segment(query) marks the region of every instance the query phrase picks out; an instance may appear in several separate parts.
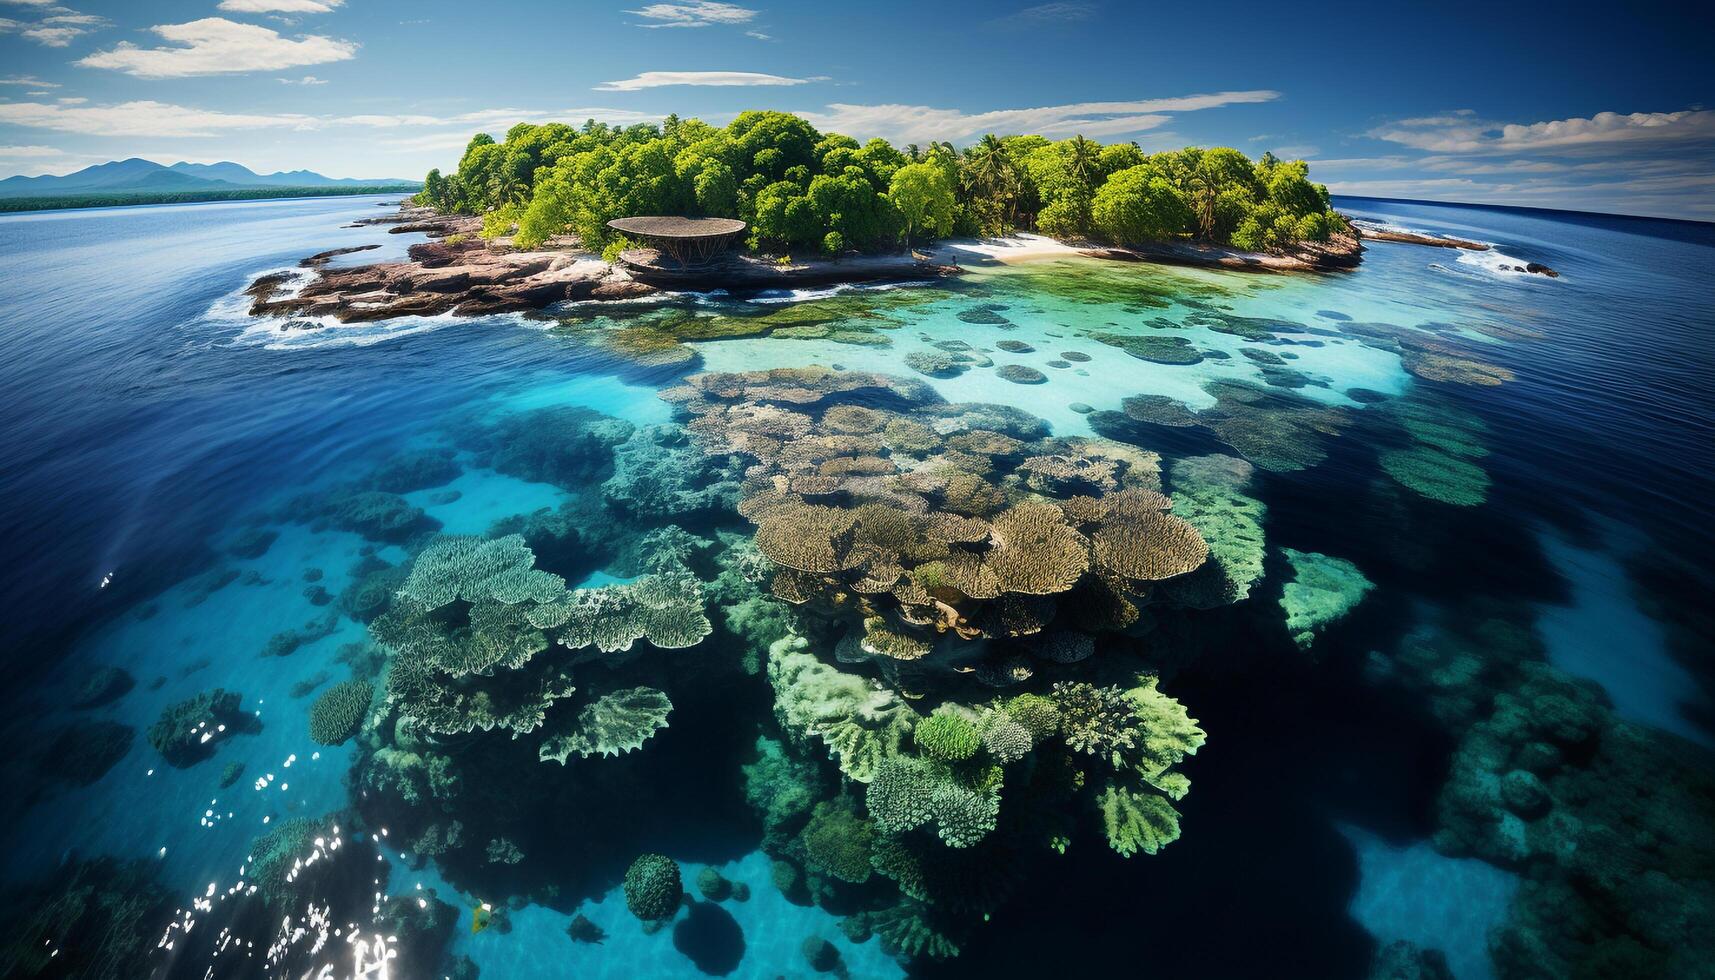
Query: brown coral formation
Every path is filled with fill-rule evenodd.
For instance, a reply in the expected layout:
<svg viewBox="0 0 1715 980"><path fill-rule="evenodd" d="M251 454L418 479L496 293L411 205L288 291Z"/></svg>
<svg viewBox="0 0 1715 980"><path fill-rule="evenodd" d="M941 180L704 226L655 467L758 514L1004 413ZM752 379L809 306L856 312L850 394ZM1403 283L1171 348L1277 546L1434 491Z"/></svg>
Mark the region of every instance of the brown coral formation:
<svg viewBox="0 0 1715 980"><path fill-rule="evenodd" d="M1085 658L1093 649L1093 634L1122 630L1137 622L1158 581L1188 574L1204 564L1210 550L1196 529L1170 512L1172 502L1160 492L1159 456L1132 446L1100 438L1049 439L1039 421L999 406L947 404L916 380L813 368L730 374L698 374L663 395L684 411L709 452L749 456L740 512L757 526L756 545L778 567L771 590L805 615L853 625L838 654L844 660L875 660L892 669L929 657L943 640L954 645L947 661L989 683L1011 683L1030 675L1029 657L1061 664ZM1000 640L962 648L958 640Z"/></svg>

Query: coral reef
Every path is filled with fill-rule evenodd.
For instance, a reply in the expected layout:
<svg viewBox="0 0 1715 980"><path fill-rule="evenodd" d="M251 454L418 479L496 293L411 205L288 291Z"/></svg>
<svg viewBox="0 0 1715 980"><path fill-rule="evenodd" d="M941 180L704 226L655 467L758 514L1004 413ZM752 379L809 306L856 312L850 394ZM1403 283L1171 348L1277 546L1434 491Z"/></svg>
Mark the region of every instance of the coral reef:
<svg viewBox="0 0 1715 980"><path fill-rule="evenodd" d="M480 464L523 480L552 484L573 491L606 480L613 467L613 449L631 437L636 428L633 424L584 407L563 405L501 415L495 418L474 420L455 435L460 444L472 452Z"/></svg>
<svg viewBox="0 0 1715 980"><path fill-rule="evenodd" d="M1291 472L1315 466L1326 458L1325 439L1340 435L1352 422L1351 413L1278 388L1220 379L1206 383L1203 389L1217 400L1214 406L1195 412L1162 395L1139 395L1122 400L1123 417L1110 413L1097 413L1091 418L1097 430L1124 439L1128 432L1127 420L1171 427L1200 426L1255 465L1274 472Z"/></svg>
<svg viewBox="0 0 1715 980"><path fill-rule="evenodd" d="M1300 648L1308 648L1313 644L1316 634L1348 614L1374 586L1355 565L1346 560L1317 553L1307 553L1283 547L1282 553L1292 568L1293 578L1284 585L1280 605L1285 612L1287 630Z"/></svg>
<svg viewBox="0 0 1715 980"><path fill-rule="evenodd" d="M980 670L997 681L1018 676L1031 650L1064 648L1055 633L1119 631L1132 625L1160 582L1190 573L1206 562L1208 547L1195 528L1169 511L1172 502L1160 493L1159 461L1155 454L1103 439L1046 439L1039 422L1000 406L943 404L917 382L878 375L804 370L694 375L663 395L693 417L688 427L705 438L705 450L752 457L739 510L757 525L756 546L779 568L770 587L803 616L860 620L842 644L840 658L904 663L924 660L943 638L1003 640ZM868 395L859 414L843 398Z"/></svg>
<svg viewBox="0 0 1715 980"><path fill-rule="evenodd" d="M84 678L68 702L71 707L81 709L95 708L114 702L130 691L135 685L135 680L124 668L108 665L103 665L92 670Z"/></svg>
<svg viewBox="0 0 1715 980"><path fill-rule="evenodd" d="M1161 590L1178 603L1195 608L1212 608L1244 600L1264 575L1265 539L1262 526L1267 511L1264 503L1244 493L1252 481L1251 464L1237 458L1218 455L1180 459L1169 469L1173 513L1194 527L1208 544L1211 560L1193 573L1162 583Z"/></svg>
<svg viewBox="0 0 1715 980"><path fill-rule="evenodd" d="M1456 506L1475 506L1485 502L1491 479L1475 461L1489 453L1482 439L1486 426L1477 416L1419 394L1389 402L1378 415L1389 421L1406 439L1406 447L1386 450L1378 456L1382 470L1396 482L1422 496Z"/></svg>
<svg viewBox="0 0 1715 980"><path fill-rule="evenodd" d="M254 716L243 713L240 708L242 695L216 688L168 706L147 733L148 740L170 765L186 768L210 757L219 745L234 734L260 731L261 724Z"/></svg>
<svg viewBox="0 0 1715 980"><path fill-rule="evenodd" d="M393 494L400 494L444 485L456 479L462 472L451 450L443 448L409 449L395 454L369 473L365 483L371 489Z"/></svg>
<svg viewBox="0 0 1715 980"><path fill-rule="evenodd" d="M818 659L803 637L788 637L776 642L769 651L768 677L775 691L775 710L786 731L817 737L827 745L844 775L858 782L870 782L883 759L895 755L915 725L915 715L899 696L873 680L840 671Z"/></svg>
<svg viewBox="0 0 1715 980"><path fill-rule="evenodd" d="M48 740L35 767L38 778L46 784L63 783L78 786L92 785L114 767L129 751L136 734L135 728L114 721L100 720L69 726Z"/></svg>
<svg viewBox="0 0 1715 980"><path fill-rule="evenodd" d="M593 755L616 756L641 748L644 743L667 725L667 717L673 705L664 692L646 687L635 687L607 694L584 706L578 714L576 728L571 732L550 734L542 744L538 754L543 761L555 761L564 764L573 752L586 758Z"/></svg>
<svg viewBox="0 0 1715 980"><path fill-rule="evenodd" d="M685 428L677 425L653 425L639 428L630 438L614 447L614 474L600 486L604 499L618 508L644 519L679 519L705 512L730 510L737 505L742 470L732 458L705 455Z"/></svg>
<svg viewBox="0 0 1715 980"><path fill-rule="evenodd" d="M237 557L245 559L255 559L265 554L279 536L277 531L252 526L243 528L228 542L227 551Z"/></svg>
<svg viewBox="0 0 1715 980"><path fill-rule="evenodd" d="M727 901L733 897L733 883L713 867L704 867L698 874L696 882L698 891L707 901L718 902Z"/></svg>
<svg viewBox="0 0 1715 980"><path fill-rule="evenodd" d="M3 902L9 924L7 937L0 949L0 975L18 978L76 977L91 980L115 980L149 974L161 966L155 958L162 925L173 913L173 897L155 878L146 864L105 859L72 861L58 868L49 880L9 893Z"/></svg>
<svg viewBox="0 0 1715 980"><path fill-rule="evenodd" d="M339 745L356 734L366 718L375 689L369 681L354 678L336 685L323 692L312 704L309 710L309 733L312 740L323 745Z"/></svg>
<svg viewBox="0 0 1715 980"><path fill-rule="evenodd" d="M1173 336L1119 334L1106 332L1099 332L1090 334L1090 339L1121 349L1135 358L1165 365L1189 365L1199 363L1204 359L1204 355L1183 337Z"/></svg>
<svg viewBox="0 0 1715 980"><path fill-rule="evenodd" d="M623 887L627 908L640 920L647 922L669 919L676 914L683 896L683 888L679 868L670 858L657 854L645 853L635 859L625 873Z"/></svg>

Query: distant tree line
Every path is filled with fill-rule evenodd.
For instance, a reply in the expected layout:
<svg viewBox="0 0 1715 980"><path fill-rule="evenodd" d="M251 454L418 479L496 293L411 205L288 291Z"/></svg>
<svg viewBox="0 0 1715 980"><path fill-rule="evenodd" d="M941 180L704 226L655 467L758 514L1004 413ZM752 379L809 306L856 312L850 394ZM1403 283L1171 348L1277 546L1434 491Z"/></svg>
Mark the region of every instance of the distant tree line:
<svg viewBox="0 0 1715 980"><path fill-rule="evenodd" d="M18 212L60 209L244 200L366 195L415 191L418 184L380 184L331 187L264 187L260 188L117 192L28 197L24 198L0 198L0 212Z"/></svg>
<svg viewBox="0 0 1715 980"><path fill-rule="evenodd" d="M417 200L445 212L482 215L487 236L514 235L518 245L531 248L558 234L576 234L589 248L613 251L623 245L605 223L616 217L661 214L737 217L750 225L749 247L762 251L880 251L934 238L1034 230L1060 238L1129 244L1186 239L1261 251L1326 239L1346 226L1330 208L1327 188L1310 182L1304 161L1283 162L1266 153L1254 162L1237 150L1191 148L1145 155L1134 143L1101 144L1080 136L1055 142L1040 136L986 136L961 151L946 143L896 148L886 141L820 133L807 120L781 111L747 111L723 128L671 115L660 125L518 124L499 143L484 133L471 139L455 173L429 172Z"/></svg>

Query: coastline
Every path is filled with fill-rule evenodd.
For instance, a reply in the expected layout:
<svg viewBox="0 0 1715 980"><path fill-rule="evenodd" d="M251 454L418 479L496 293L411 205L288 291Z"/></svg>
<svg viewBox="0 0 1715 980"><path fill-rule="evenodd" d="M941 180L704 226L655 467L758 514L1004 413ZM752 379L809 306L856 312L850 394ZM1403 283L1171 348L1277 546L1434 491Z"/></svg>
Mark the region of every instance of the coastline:
<svg viewBox="0 0 1715 980"><path fill-rule="evenodd" d="M292 200L331 197L356 197L415 193L417 188L399 183L342 187L266 187L195 191L64 195L55 196L0 198L0 214L14 214L204 203L239 203L278 200Z"/></svg>
<svg viewBox="0 0 1715 980"><path fill-rule="evenodd" d="M996 238L942 240L908 252L781 263L737 254L705 267L682 269L659 265L652 250L631 250L611 264L581 247L575 238L555 239L534 250L514 251L507 239L481 240L481 218L446 214L405 202L394 212L358 220L347 227L386 225L390 233L423 233L431 240L409 246L406 261L329 268L332 257L375 247L333 250L308 257L298 263L303 272L275 272L257 278L246 287L252 316L331 317L348 324L406 316L472 316L541 310L562 302L630 300L666 291L713 291L755 292L870 282L929 280L957 275L966 267L1073 258L1159 263L1266 273L1346 271L1359 265L1363 246L1356 235L1341 235L1324 244L1305 244L1285 254L1262 254L1215 246L1173 243L1128 248L1074 244L1031 232Z"/></svg>

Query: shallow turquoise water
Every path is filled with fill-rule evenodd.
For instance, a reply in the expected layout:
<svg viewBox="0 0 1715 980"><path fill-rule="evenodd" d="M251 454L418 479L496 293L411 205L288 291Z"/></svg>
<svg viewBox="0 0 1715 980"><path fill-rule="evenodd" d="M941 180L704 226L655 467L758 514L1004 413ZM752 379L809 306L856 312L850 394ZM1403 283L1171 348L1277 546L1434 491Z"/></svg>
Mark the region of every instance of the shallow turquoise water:
<svg viewBox="0 0 1715 980"><path fill-rule="evenodd" d="M469 957L485 976L805 976L804 939L832 941L851 977L1113 970L1146 942L1165 969L1200 964L1205 975L1254 975L1266 948L1316 977L1363 976L1378 944L1401 938L1444 953L1456 977L1513 975L1488 946L1519 900L1518 867L1492 853L1446 855L1437 801L1472 719L1457 716L1461 696L1509 694L1513 682L1417 669L1402 651L1411 635L1486 655L1457 628L1493 618L1527 638L1522 659L1594 681L1618 718L1706 747L1711 736L1707 627L1711 409L1710 304L1691 284L1713 255L1707 229L1361 202L1349 206L1378 219L1478 238L1562 271L1556 281L1495 271L1495 258L1377 244L1350 276L1269 277L1077 262L979 270L958 283L837 294L889 320L863 343L761 336L692 343L694 362L646 367L612 354L597 334L663 316L749 314L827 297L674 298L621 311L567 310L573 329L528 316L408 319L359 327L250 320L241 290L255 276L324 249L377 242L385 248L342 261L397 258L415 237L341 226L387 202L334 200L82 212L0 219L0 308L8 311L0 425L4 608L15 629L11 766L4 876L14 886L101 856L140 860L179 907L243 881L257 835L290 819L365 809L364 790L347 775L369 750L360 739L329 747L310 740L308 704L354 669L341 650L370 633L338 598L369 560L405 563L423 539L370 537L290 506L301 493L329 496L407 450L446 446L455 473L399 492L440 534L479 535L541 510L607 504L595 469L529 479L471 432L547 410L588 409L644 427L675 420L660 392L694 370L724 372L818 365L916 378L947 402L997 402L1043 420L1056 436L1111 436L1179 457L1245 450L1204 427L1146 427L1121 411L1130 396L1161 395L1194 412L1218 404L1209 382L1249 382L1346 415L1311 466L1260 473L1253 492L1268 507L1266 576L1246 604L1182 620L1197 656L1164 658L1164 687L1191 706L1210 743L1188 763L1181 839L1154 857L1115 858L1087 817L1064 857L1031 858L1026 884L947 961L906 961L841 933L842 903L795 904L775 887L759 817L745 805L739 772L757 735L779 736L766 679L737 666L738 651L650 651L639 658L704 657L722 668L673 665L675 715L657 740L618 760L586 759L501 780L492 809L540 813L521 863L410 861L373 820L347 820L351 843L385 851L389 896L430 888L460 916L442 954ZM1384 454L1418 447L1397 421L1406 404L1472 425L1487 483L1481 502L1462 507L1388 475ZM1282 630L1283 547L1351 560L1376 589L1299 651ZM643 849L667 853L690 881L707 865L751 887L749 902L701 903L649 935L615 892L626 863ZM168 706L215 686L238 692L261 731L220 738L212 757L183 769L168 764L144 735ZM85 786L69 782L44 753L60 733L92 730L98 721L135 729L129 748ZM1366 325L1385 324L1506 374L1502 384L1441 381ZM554 569L580 590L633 582L643 573L621 547L590 545ZM1147 362L1091 334L1183 338L1205 355L1196 365ZM72 708L77 687L102 666L123 667L136 686L97 708ZM979 357L954 377L925 377L905 362L955 342ZM509 931L467 929L471 908L517 894ZM737 516L665 513L656 522L748 535ZM147 970L201 976L203 949L187 941ZM1273 324L1251 340L1197 321L1211 310ZM609 934L601 945L572 944L564 929L580 911ZM230 550L246 530L279 535L252 558ZM615 510L582 531L637 535ZM1043 383L1015 384L995 372L1008 364L1036 368ZM260 654L289 630L308 636L285 657ZM1004 325L958 319L981 305L1001 308ZM216 785L227 763L245 767L233 786ZM463 735L448 750L488 757Z"/></svg>

